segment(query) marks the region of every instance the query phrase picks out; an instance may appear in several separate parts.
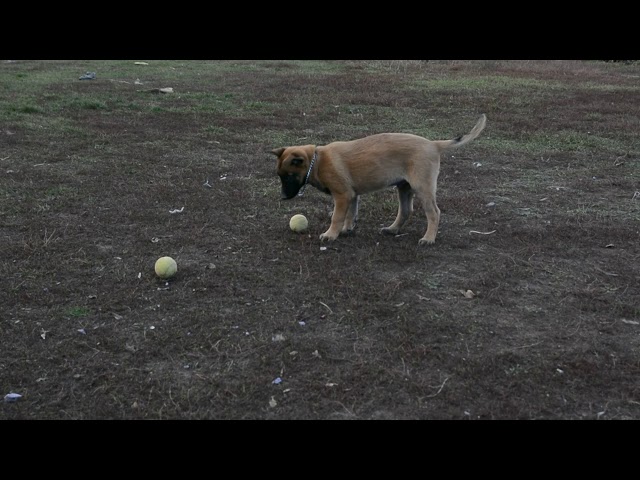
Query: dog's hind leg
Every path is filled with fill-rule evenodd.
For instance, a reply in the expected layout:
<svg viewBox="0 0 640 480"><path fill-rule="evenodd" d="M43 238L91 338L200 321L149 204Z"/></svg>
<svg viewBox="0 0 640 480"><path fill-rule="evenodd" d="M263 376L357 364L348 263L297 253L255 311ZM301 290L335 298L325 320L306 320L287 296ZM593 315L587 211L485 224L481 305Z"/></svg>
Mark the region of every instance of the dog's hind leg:
<svg viewBox="0 0 640 480"><path fill-rule="evenodd" d="M406 182L403 182L397 185L399 204L397 217L392 225L381 229L382 233L394 235L398 234L400 230L409 218L413 210L413 196L414 194L410 184Z"/></svg>
<svg viewBox="0 0 640 480"><path fill-rule="evenodd" d="M357 195L355 197L349 204L346 216L343 227L341 233L346 234L352 233L355 227L357 221L358 209L360 197L361 196Z"/></svg>
<svg viewBox="0 0 640 480"><path fill-rule="evenodd" d="M422 202L422 204L426 214L428 225L424 236L419 241L419 245L434 244L438 230L440 215L440 210L436 203L435 180L432 185L432 188L427 191L417 193Z"/></svg>

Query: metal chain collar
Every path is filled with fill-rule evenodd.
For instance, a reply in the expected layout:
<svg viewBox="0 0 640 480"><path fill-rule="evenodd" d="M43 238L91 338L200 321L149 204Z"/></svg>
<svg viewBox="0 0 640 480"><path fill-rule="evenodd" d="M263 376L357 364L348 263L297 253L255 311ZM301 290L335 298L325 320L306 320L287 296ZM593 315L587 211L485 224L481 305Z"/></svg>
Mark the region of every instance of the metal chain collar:
<svg viewBox="0 0 640 480"><path fill-rule="evenodd" d="M298 196L302 196L306 187L309 178L311 173L311 171L317 158L317 149L316 149L312 158L309 169L306 176L305 181L298 194Z"/></svg>

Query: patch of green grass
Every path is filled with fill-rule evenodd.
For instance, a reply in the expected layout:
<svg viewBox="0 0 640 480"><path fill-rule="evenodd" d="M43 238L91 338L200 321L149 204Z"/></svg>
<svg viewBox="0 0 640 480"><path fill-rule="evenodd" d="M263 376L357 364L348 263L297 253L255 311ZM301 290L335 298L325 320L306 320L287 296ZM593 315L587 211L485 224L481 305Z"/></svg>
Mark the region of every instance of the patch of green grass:
<svg viewBox="0 0 640 480"><path fill-rule="evenodd" d="M621 151L635 152L639 147L637 143L629 144L618 140L580 132L563 130L558 132L537 132L530 135L523 134L520 138L515 139L502 137L493 135L482 138L483 147L500 152L518 152L536 156L552 152L608 152L615 153Z"/></svg>
<svg viewBox="0 0 640 480"><path fill-rule="evenodd" d="M273 70L280 70L284 69L287 73L294 72L299 72L310 74L321 74L325 75L343 72L348 67L342 62L336 61L314 60L287 60L286 62L278 61L269 61L250 64L236 64L234 68L240 68L258 70L256 69Z"/></svg>
<svg viewBox="0 0 640 480"><path fill-rule="evenodd" d="M601 121L605 119L606 117L602 113L595 111L590 111L585 114L585 120Z"/></svg>
<svg viewBox="0 0 640 480"><path fill-rule="evenodd" d="M71 136L78 138L85 138L90 135L86 128L72 118L61 116L54 116L47 113L42 115L31 115L13 118L11 122L20 126L20 128L30 133L39 132L54 133L58 140Z"/></svg>
<svg viewBox="0 0 640 480"><path fill-rule="evenodd" d="M286 131L265 132L261 137L268 147L268 150L275 148L294 145L298 144L313 143L311 139L303 139L294 132Z"/></svg>
<svg viewBox="0 0 640 480"><path fill-rule="evenodd" d="M275 105L269 102L259 101L249 101L243 105L244 109L253 112L269 112L275 108Z"/></svg>
<svg viewBox="0 0 640 480"><path fill-rule="evenodd" d="M357 65L361 66L367 70L374 72L377 71L398 74L400 73L405 74L409 71L415 69L424 69L429 67L428 61L422 60L374 60L372 61L363 61L357 62Z"/></svg>
<svg viewBox="0 0 640 480"><path fill-rule="evenodd" d="M208 134L219 135L226 135L230 133L229 129L225 127L220 126L211 124L206 124L202 129L203 132Z"/></svg>
<svg viewBox="0 0 640 480"><path fill-rule="evenodd" d="M557 90L568 88L560 82L498 75L492 75L490 76L437 78L429 79L418 79L412 82L412 88L423 90L451 90L459 92L462 91L476 91L493 92L506 90L519 89L530 91L532 89Z"/></svg>
<svg viewBox="0 0 640 480"><path fill-rule="evenodd" d="M9 105L8 108L9 112L29 114L41 114L45 112L41 107L31 104L23 104L21 105Z"/></svg>
<svg viewBox="0 0 640 480"><path fill-rule="evenodd" d="M557 92L561 90L575 90L575 87L559 81L499 75L489 75L487 76L422 79L414 81L414 88L429 90L481 91L490 92L509 90L527 91L527 95L534 93ZM579 84L579 89L609 92L636 92L640 90L640 86L616 85L604 83L584 82Z"/></svg>
<svg viewBox="0 0 640 480"><path fill-rule="evenodd" d="M582 132L572 131L561 131L551 137L552 144L556 147L565 151L576 152L581 152L599 150L615 151L625 147L615 140L595 135Z"/></svg>
<svg viewBox="0 0 640 480"><path fill-rule="evenodd" d="M103 101L95 98L76 98L68 104L69 108L84 110L107 110L108 108L107 104Z"/></svg>
<svg viewBox="0 0 640 480"><path fill-rule="evenodd" d="M428 290L437 290L441 288L442 283L440 278L436 276L432 275L433 276L426 276L426 278L421 281L422 286Z"/></svg>
<svg viewBox="0 0 640 480"><path fill-rule="evenodd" d="M70 307L70 308L66 310L66 314L72 317L79 318L85 317L89 315L90 314L90 310L88 308L84 307L80 307L76 306L77 307Z"/></svg>
<svg viewBox="0 0 640 480"><path fill-rule="evenodd" d="M636 92L640 91L640 86L620 85L615 85L603 83L585 82L580 85L583 89L588 90L595 90L605 92Z"/></svg>
<svg viewBox="0 0 640 480"><path fill-rule="evenodd" d="M36 211L46 211L50 210L53 203L64 199L73 198L77 195L77 190L63 185L48 188L44 193L44 195L40 198L36 207Z"/></svg>
<svg viewBox="0 0 640 480"><path fill-rule="evenodd" d="M129 101L126 102L124 102L121 106L122 109L130 111L139 112L145 109L144 108L140 103Z"/></svg>
<svg viewBox="0 0 640 480"><path fill-rule="evenodd" d="M566 217L571 219L574 223L583 223L587 225L594 222L594 220L600 221L609 220L640 222L640 207L634 208L634 204L630 203L628 208L621 208L621 205L601 202L595 202L593 203L580 203L572 206L563 212Z"/></svg>
<svg viewBox="0 0 640 480"><path fill-rule="evenodd" d="M58 186L50 187L45 191L45 195L48 197L57 197L66 195L71 193L75 190L71 188L66 186L60 185Z"/></svg>

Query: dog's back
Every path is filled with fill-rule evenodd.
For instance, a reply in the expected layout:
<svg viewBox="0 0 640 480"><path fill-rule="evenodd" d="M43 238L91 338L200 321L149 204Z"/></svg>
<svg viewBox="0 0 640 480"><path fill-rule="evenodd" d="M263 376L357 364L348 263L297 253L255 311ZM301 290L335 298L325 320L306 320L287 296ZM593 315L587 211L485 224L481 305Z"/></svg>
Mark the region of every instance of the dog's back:
<svg viewBox="0 0 640 480"><path fill-rule="evenodd" d="M370 162L378 162L383 166L387 166L391 162L402 162L417 160L416 155L432 158L434 154L439 154L447 149L461 147L479 136L486 124L486 115L483 114L469 133L451 140L431 141L418 135L403 133L381 133L355 140L334 142L328 145L335 154L340 154L348 163L356 165L363 161Z"/></svg>

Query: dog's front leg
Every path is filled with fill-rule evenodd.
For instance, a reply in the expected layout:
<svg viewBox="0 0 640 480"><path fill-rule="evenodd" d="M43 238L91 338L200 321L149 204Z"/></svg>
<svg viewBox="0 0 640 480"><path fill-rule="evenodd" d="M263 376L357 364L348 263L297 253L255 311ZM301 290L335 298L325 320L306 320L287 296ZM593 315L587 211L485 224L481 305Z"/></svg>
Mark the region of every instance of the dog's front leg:
<svg viewBox="0 0 640 480"><path fill-rule="evenodd" d="M358 209L360 197L359 195L356 195L351 201L348 206L347 213L341 232L341 234L348 234L352 233L355 227L357 221Z"/></svg>
<svg viewBox="0 0 640 480"><path fill-rule="evenodd" d="M340 233L343 227L348 210L353 199L353 197L347 194L334 194L334 210L332 215L331 224L327 231L320 235L320 240L334 241Z"/></svg>

